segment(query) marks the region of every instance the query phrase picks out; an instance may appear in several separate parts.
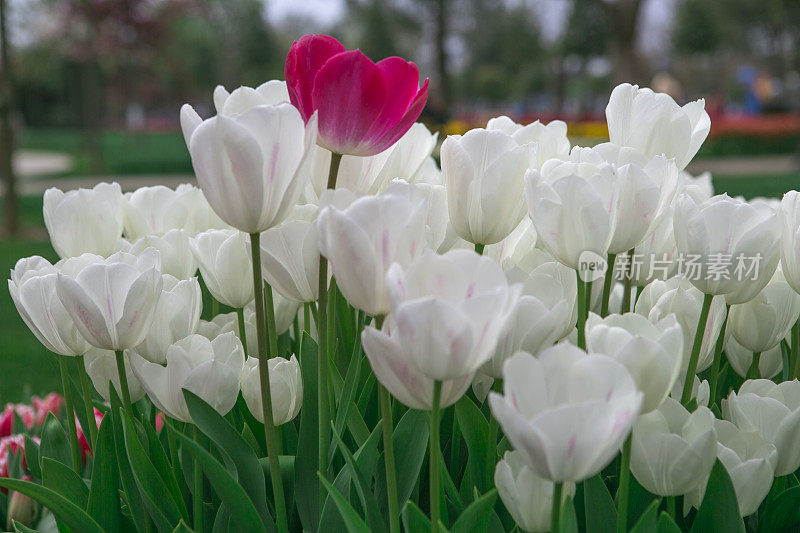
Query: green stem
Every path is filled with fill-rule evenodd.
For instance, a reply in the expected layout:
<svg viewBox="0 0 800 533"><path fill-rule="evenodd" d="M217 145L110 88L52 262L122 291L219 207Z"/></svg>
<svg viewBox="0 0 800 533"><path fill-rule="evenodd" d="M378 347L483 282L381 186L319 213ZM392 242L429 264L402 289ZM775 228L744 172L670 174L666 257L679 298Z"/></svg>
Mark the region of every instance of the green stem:
<svg viewBox="0 0 800 533"><path fill-rule="evenodd" d="M432 533L437 533L440 518L440 468L439 461L441 456L439 431L440 417L440 409L442 382L434 379L432 405L430 423L430 457L429 461L430 479L430 508Z"/></svg>
<svg viewBox="0 0 800 533"><path fill-rule="evenodd" d="M301 330L299 324L299 313L295 313L292 326L293 332L292 352L299 356L300 352L300 346Z"/></svg>
<svg viewBox="0 0 800 533"><path fill-rule="evenodd" d="M746 379L756 379L760 377L759 366L760 359L761 353L759 352L754 352L751 363L746 376Z"/></svg>
<svg viewBox="0 0 800 533"><path fill-rule="evenodd" d="M609 253L607 256L607 266L605 274L603 287L601 309L601 317L607 317L609 310L609 302L613 277L613 270L616 254Z"/></svg>
<svg viewBox="0 0 800 533"><path fill-rule="evenodd" d="M246 331L244 315L244 308L239 308L236 310L238 322L238 328L240 340L242 344L245 355L247 357L248 351L246 336Z"/></svg>
<svg viewBox="0 0 800 533"><path fill-rule="evenodd" d="M676 519L676 513L675 496L666 496L666 509L668 514L674 519Z"/></svg>
<svg viewBox="0 0 800 533"><path fill-rule="evenodd" d="M623 299L621 305L621 313L623 314L630 311L631 289L632 278L631 273L633 260L635 252L635 248L632 248L627 252L628 260L624 277L624 288Z"/></svg>
<svg viewBox="0 0 800 533"><path fill-rule="evenodd" d="M483 253L485 248L485 244L475 243L474 247L475 251L478 255L483 255Z"/></svg>
<svg viewBox="0 0 800 533"><path fill-rule="evenodd" d="M69 434L73 468L79 476L82 474L81 457L74 412L72 392L69 381L70 380L66 356L58 356L65 403L66 413L69 430Z"/></svg>
<svg viewBox="0 0 800 533"><path fill-rule="evenodd" d="M700 315L698 322L686 375L681 399L681 403L686 406L690 400L694 378L697 369L698 361L710 309L711 304L713 300L713 295L705 294Z"/></svg>
<svg viewBox="0 0 800 533"><path fill-rule="evenodd" d="M730 306L727 306L727 313L722 325L721 330L716 342L713 362L709 379L709 400L708 405L712 407L715 403L719 370L721 362L728 317L730 310Z"/></svg>
<svg viewBox="0 0 800 533"><path fill-rule="evenodd" d="M215 299L212 294L211 299L211 318L212 318L218 315L220 311L220 306L219 302Z"/></svg>
<svg viewBox="0 0 800 533"><path fill-rule="evenodd" d="M277 332L275 315L273 291L269 283L264 283L264 305L266 313L266 322L269 346L269 357L278 357Z"/></svg>
<svg viewBox="0 0 800 533"><path fill-rule="evenodd" d="M89 427L88 429L90 437L89 443L93 452L96 445L98 430L94 415L94 407L92 401L92 390L87 372L85 366L84 355L76 356L80 368L79 372L79 376L82 392L84 406Z"/></svg>
<svg viewBox="0 0 800 533"><path fill-rule="evenodd" d="M311 324L310 325L311 318L310 308L312 304L308 302L303 302L303 329L310 334L311 328L310 330Z"/></svg>
<svg viewBox="0 0 800 533"><path fill-rule="evenodd" d="M632 438L632 434L629 434L623 446L621 459L620 472L620 479L618 493L617 533L625 533L627 530L627 512L629 495L630 465Z"/></svg>
<svg viewBox="0 0 800 533"><path fill-rule="evenodd" d="M499 424L496 418L490 412L489 417L487 448L486 463L487 469L486 488L492 487L493 482L493 474L497 460L497 437L499 429ZM502 379L497 377L492 384L492 391L502 393Z"/></svg>
<svg viewBox="0 0 800 533"><path fill-rule="evenodd" d="M636 307L635 306L638 302L640 296L644 288L643 286L639 285L636 286L636 287L634 299L634 308Z"/></svg>
<svg viewBox="0 0 800 533"><path fill-rule="evenodd" d="M577 300L578 308L576 329L577 327L577 337L578 347L582 349L586 349L585 334L585 324L587 316L586 299L585 294L586 290L586 286L579 273L576 271L577 281Z"/></svg>
<svg viewBox="0 0 800 533"><path fill-rule="evenodd" d="M391 399L389 393L385 387L379 385L380 404L382 420L383 442L387 489L389 519L390 527L390 533L400 533L397 486L393 442L393 426L391 406Z"/></svg>
<svg viewBox="0 0 800 533"><path fill-rule="evenodd" d="M193 526L195 531L203 532L203 472L199 460L195 459L193 463ZM195 441L202 446L202 434L198 426L194 426L194 433Z"/></svg>
<svg viewBox="0 0 800 533"><path fill-rule="evenodd" d="M134 419L134 414L124 363L124 352L120 350L115 351L117 369L120 385L124 410L125 409L132 422Z"/></svg>
<svg viewBox="0 0 800 533"><path fill-rule="evenodd" d="M330 416L328 406L328 395L327 391L328 375L327 310L328 304L328 265L327 258L320 254L318 285L318 310L315 319L318 335L318 373L317 377L318 423L318 472L327 479L328 475L328 467L327 463L329 440ZM327 185L327 189L335 189L337 177L342 155L334 152L331 157ZM321 483L319 487L319 497L320 509L325 501L326 492Z"/></svg>
<svg viewBox="0 0 800 533"><path fill-rule="evenodd" d="M260 379L263 415L271 481L272 482L278 532L284 533L288 532L288 525L283 486L280 468L278 434L273 419L267 348L267 338L265 310L263 299L264 294L261 270L260 251L260 233L250 233L253 268L253 276L255 299L256 323Z"/></svg>
<svg viewBox="0 0 800 533"><path fill-rule="evenodd" d="M554 482L551 512L551 526L550 531L554 532L558 532L560 527L560 514L563 483L561 482Z"/></svg>
<svg viewBox="0 0 800 533"><path fill-rule="evenodd" d="M791 349L794 365L794 379L800 379L800 318L792 328L791 345Z"/></svg>

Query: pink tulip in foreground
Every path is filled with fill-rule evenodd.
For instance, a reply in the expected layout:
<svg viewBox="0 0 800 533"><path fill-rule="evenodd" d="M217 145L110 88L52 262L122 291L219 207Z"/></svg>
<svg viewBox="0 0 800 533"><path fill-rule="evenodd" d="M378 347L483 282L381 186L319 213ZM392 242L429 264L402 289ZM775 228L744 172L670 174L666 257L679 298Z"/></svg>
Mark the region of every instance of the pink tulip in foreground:
<svg viewBox="0 0 800 533"><path fill-rule="evenodd" d="M335 38L325 35L307 35L292 44L285 65L285 76L291 102L300 112L304 120L308 121L315 111L319 111L319 127L318 144L336 153L363 156L370 156L383 151L396 142L413 124L419 116L426 103L428 94L428 79L419 88L419 73L416 65L398 57L391 57L375 63L358 50L348 50Z"/></svg>

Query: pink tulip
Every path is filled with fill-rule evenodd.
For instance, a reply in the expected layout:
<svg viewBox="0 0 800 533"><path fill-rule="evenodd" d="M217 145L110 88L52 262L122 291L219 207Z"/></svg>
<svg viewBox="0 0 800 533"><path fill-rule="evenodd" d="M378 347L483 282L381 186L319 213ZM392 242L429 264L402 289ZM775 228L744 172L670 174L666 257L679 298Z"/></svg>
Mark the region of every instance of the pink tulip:
<svg viewBox="0 0 800 533"><path fill-rule="evenodd" d="M48 413L52 413L58 418L64 399L59 393L51 392L43 399L37 396L32 397L31 401L36 411L36 425L41 426L46 420Z"/></svg>
<svg viewBox="0 0 800 533"><path fill-rule="evenodd" d="M318 144L336 153L367 156L382 152L396 142L415 122L425 105L428 94L428 79L420 89L418 66L399 57L391 57L375 63L358 50L349 51L335 38L325 35L307 35L292 44L285 65L285 75L291 102L300 112L304 120L308 121L314 112L318 112Z"/></svg>

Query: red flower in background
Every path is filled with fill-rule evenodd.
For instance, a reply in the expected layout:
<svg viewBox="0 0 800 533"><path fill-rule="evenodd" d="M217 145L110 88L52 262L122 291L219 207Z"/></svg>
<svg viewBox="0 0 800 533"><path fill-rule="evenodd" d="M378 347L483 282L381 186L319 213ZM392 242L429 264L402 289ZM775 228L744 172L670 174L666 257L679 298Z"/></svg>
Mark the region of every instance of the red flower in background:
<svg viewBox="0 0 800 533"><path fill-rule="evenodd" d="M81 426L77 416L75 418L77 435L82 458L85 462L87 455L93 455L90 444L86 434ZM94 408L95 425L99 428L102 422L104 413L96 408Z"/></svg>
<svg viewBox="0 0 800 533"><path fill-rule="evenodd" d="M425 105L428 97L428 79L420 88L418 67L414 64L398 57L391 57L375 63L358 50L349 51L335 38L325 35L307 35L292 44L285 65L285 76L291 103L299 110L306 123L314 112L318 112L318 144L336 153L367 156L382 152L396 142L416 121Z"/></svg>
<svg viewBox="0 0 800 533"><path fill-rule="evenodd" d="M24 453L25 441L25 435L21 434L9 436L0 439L0 477L9 477L9 462L13 456L16 456L18 452L22 451L21 466L25 469L27 465ZM37 437L32 437L32 440L38 444L41 440ZM7 494L7 490L3 488L2 491Z"/></svg>
<svg viewBox="0 0 800 533"><path fill-rule="evenodd" d="M48 414L52 412L58 418L63 402L63 397L57 393L51 392L43 399L37 396L33 396L31 400L36 413L36 425L41 426L44 422Z"/></svg>
<svg viewBox="0 0 800 533"><path fill-rule="evenodd" d="M29 430L33 428L36 418L35 410L31 406L24 404L14 404L8 403L5 407L2 413L0 413L0 438L10 436L14 430L14 425L15 415L19 416L22 421L25 428Z"/></svg>

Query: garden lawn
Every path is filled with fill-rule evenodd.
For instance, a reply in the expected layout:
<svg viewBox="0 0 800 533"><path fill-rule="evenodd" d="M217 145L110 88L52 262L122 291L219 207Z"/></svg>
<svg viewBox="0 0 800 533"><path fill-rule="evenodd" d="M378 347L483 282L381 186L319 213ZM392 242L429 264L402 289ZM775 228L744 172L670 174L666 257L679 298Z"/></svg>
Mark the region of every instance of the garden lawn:
<svg viewBox="0 0 800 533"><path fill-rule="evenodd" d="M6 287L1 287L0 292L0 358L0 408L7 402L27 400L32 394L42 395L53 390L60 390L60 381L55 364L54 356L50 355L32 334L19 316ZM761 196L781 197L786 191L800 188L800 174L781 174L769 176L733 177L718 176L713 179L716 193L726 192L732 196L742 195L748 199ZM0 266L6 274L11 269L19 258L34 255L41 255L51 261L58 259L48 242L14 241L0 241ZM23 226L27 228L43 228L40 197L26 197L21 200L21 215Z"/></svg>

